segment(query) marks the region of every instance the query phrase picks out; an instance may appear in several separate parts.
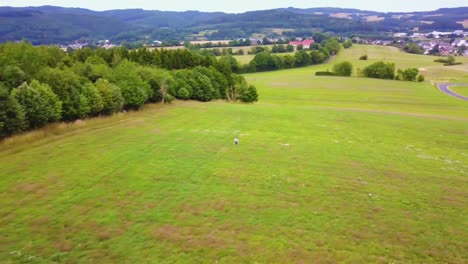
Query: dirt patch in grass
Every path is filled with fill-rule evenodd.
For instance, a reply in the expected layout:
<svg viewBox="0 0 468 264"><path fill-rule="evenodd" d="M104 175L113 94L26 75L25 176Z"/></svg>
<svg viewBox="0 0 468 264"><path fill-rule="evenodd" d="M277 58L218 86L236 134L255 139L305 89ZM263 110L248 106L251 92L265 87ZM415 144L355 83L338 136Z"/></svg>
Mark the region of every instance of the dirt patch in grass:
<svg viewBox="0 0 468 264"><path fill-rule="evenodd" d="M9 193L11 194L20 195L16 201L17 206L23 206L29 204L43 201L48 199L49 195L51 194L51 190L45 184L38 182L24 182L15 185L9 189Z"/></svg>
<svg viewBox="0 0 468 264"><path fill-rule="evenodd" d="M207 202L198 205L188 204L184 204L178 207L177 212L182 215L186 215L199 216L205 213L212 211L223 213L227 213L230 211L239 209L239 206L228 200L219 198L214 198Z"/></svg>
<svg viewBox="0 0 468 264"><path fill-rule="evenodd" d="M363 175L372 176L373 179L377 176L385 176L389 178L397 178L399 179L404 178L403 175L391 169L375 169L370 167L366 164L361 162L355 161L350 161L352 162L348 162L346 166L358 171L359 171L359 175Z"/></svg>
<svg viewBox="0 0 468 264"><path fill-rule="evenodd" d="M70 252L73 248L73 244L69 240L62 238L55 243L54 247L61 252Z"/></svg>
<svg viewBox="0 0 468 264"><path fill-rule="evenodd" d="M33 233L45 235L49 234L51 226L52 226L52 219L46 216L42 216L37 218L36 218L31 221L29 227L30 225L30 229Z"/></svg>
<svg viewBox="0 0 468 264"><path fill-rule="evenodd" d="M122 235L122 233L128 230L131 225L122 224L117 226L110 226L97 223L93 221L89 221L70 228L70 232L79 232L83 230L87 231L89 233L95 237L97 241L101 242L112 239L116 238Z"/></svg>
<svg viewBox="0 0 468 264"><path fill-rule="evenodd" d="M466 204L465 205L465 201L461 197L453 195L447 195L440 198L442 199L441 202L443 204L448 204L452 207L457 207L464 208Z"/></svg>
<svg viewBox="0 0 468 264"><path fill-rule="evenodd" d="M298 249L294 249L290 250L285 254L287 258L290 263L318 263L316 258L314 257L312 253L305 250L306 249L299 248Z"/></svg>
<svg viewBox="0 0 468 264"><path fill-rule="evenodd" d="M219 231L215 229L207 232L198 228L188 227L183 227L171 225L166 225L155 228L150 235L154 239L166 241L184 246L184 247L194 249L207 249L205 248L220 249L225 248L229 245L234 245L223 238L222 238Z"/></svg>
<svg viewBox="0 0 468 264"><path fill-rule="evenodd" d="M443 189L443 192L440 197L440 200L436 201L436 203L440 206L448 206L453 207L462 208L466 207L466 205L468 194L467 192L464 192L454 188L449 188L447 187Z"/></svg>
<svg viewBox="0 0 468 264"><path fill-rule="evenodd" d="M28 194L42 192L40 191L46 188L46 186L40 183L32 182L28 183L20 183L15 186L14 186L13 190L17 192Z"/></svg>
<svg viewBox="0 0 468 264"><path fill-rule="evenodd" d="M5 194L10 195L16 197L16 204L20 206L32 203L42 202L45 200L50 199L51 196L58 191L58 188L54 188L61 184L59 178L54 174L49 174L46 179L42 181L30 182L23 182L17 183L11 186Z"/></svg>
<svg viewBox="0 0 468 264"><path fill-rule="evenodd" d="M386 168L388 169L382 170L382 174L387 178L391 179L404 180L407 178L405 174L401 172L396 171L390 168Z"/></svg>

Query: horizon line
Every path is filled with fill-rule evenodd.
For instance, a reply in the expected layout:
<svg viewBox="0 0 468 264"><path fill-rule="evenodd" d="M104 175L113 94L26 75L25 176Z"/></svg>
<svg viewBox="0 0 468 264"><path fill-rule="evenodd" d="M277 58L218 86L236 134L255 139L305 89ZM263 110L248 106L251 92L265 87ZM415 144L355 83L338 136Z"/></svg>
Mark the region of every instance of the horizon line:
<svg viewBox="0 0 468 264"><path fill-rule="evenodd" d="M297 9L301 10L316 9L333 9L352 10L356 10L360 11L382 13L386 14L395 13L407 13L430 12L437 11L441 9L455 9L468 7L468 6L450 7L442 7L435 9L428 10L408 11L387 11L389 12L371 10L367 10L356 8L344 8L340 7L320 6L303 8L290 6L288 7L280 7L265 9L248 10L241 12L210 11L194 10L178 10L180 11L172 10L153 9L135 8L126 8L108 9L102 10L94 9L86 7L68 6L44 5L31 5L29 6L0 6L0 8L31 8L52 7L68 9L81 9L93 11L97 12L101 12L121 10L137 10L150 11L173 12L181 12L179 13L188 12L213 13L238 14L243 14L248 12L265 11L275 10L282 9Z"/></svg>

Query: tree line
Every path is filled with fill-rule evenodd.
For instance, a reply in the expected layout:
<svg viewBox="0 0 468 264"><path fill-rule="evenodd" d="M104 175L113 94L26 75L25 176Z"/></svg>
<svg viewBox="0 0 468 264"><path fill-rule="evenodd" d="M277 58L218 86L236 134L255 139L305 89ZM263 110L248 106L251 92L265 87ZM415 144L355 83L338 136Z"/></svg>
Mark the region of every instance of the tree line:
<svg viewBox="0 0 468 264"><path fill-rule="evenodd" d="M254 72L269 71L283 69L287 69L312 65L321 64L327 61L330 57L332 55L338 54L343 47L343 45L339 42L337 38L324 39L321 43L315 43L310 46L308 50L307 50L300 46L296 47L297 51L292 55L287 54L285 55L276 55L272 52L268 50L264 50L256 54L252 61L248 64L242 66L242 71L248 73ZM353 45L346 42L345 48L349 48ZM275 47L276 52L278 52L278 46Z"/></svg>
<svg viewBox="0 0 468 264"><path fill-rule="evenodd" d="M37 128L54 121L69 121L101 115L109 115L123 110L138 109L146 103L169 102L174 99L208 101L216 99L223 99L233 101L253 102L258 100L258 95L255 87L248 84L243 77L233 72L230 59L217 59L212 56L203 55L196 51L184 50L150 50L143 48L136 50L129 50L124 47L109 49L84 49L69 53L64 52L57 47L47 46L36 47L29 43L8 43L0 45L0 118L0 139L25 130Z"/></svg>

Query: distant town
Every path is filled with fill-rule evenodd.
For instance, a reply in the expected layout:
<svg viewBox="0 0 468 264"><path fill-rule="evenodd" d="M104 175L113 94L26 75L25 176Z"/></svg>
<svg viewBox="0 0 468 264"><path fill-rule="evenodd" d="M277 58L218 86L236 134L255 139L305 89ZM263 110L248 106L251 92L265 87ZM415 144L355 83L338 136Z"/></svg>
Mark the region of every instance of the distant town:
<svg viewBox="0 0 468 264"><path fill-rule="evenodd" d="M417 45L423 50L422 54L429 55L439 55L446 56L451 55L468 56L468 32L461 30L456 30L452 32L442 32L436 31L425 33L413 32L412 34L404 33L396 33L391 36L382 39L376 38L348 37L339 37L340 41L345 41L350 38L355 43L369 45L373 45L396 46L402 48L409 43L413 43ZM250 38L239 38L234 40L186 41L178 43L168 43L157 40L148 40L141 44L132 46L127 44L118 43L113 43L109 40L100 40L94 43L78 41L64 45L60 45L60 48L65 51L80 49L87 47L98 47L108 49L122 46L126 46L132 48L144 47L155 48L170 48L168 47L181 48L186 47L189 45L201 48L207 48L243 46L251 46L277 44L284 44L290 45L296 48L301 45L303 49L309 49L314 42L313 37L293 38L261 38L254 37Z"/></svg>

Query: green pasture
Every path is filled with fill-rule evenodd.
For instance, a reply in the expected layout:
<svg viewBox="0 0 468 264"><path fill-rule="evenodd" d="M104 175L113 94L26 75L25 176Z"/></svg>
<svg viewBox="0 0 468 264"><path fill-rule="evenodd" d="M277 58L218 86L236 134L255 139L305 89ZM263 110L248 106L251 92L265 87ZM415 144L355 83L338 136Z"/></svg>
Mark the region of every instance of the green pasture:
<svg viewBox="0 0 468 264"><path fill-rule="evenodd" d="M343 49L340 55L335 57L331 62L331 64L343 61L350 61L354 67L354 75L357 75L358 69L362 69L369 65L378 61L392 62L395 63L396 67L401 69L412 68L418 68L421 74L425 75L426 80L431 80L437 82L446 82L461 81L468 82L468 57L456 57L456 62L462 62L462 65L448 66L433 61L441 57L434 56L410 54L400 51L398 48L386 46L364 45L353 45L352 49ZM359 60L362 55L368 55L368 61Z"/></svg>
<svg viewBox="0 0 468 264"><path fill-rule="evenodd" d="M458 94L468 97L468 86L452 86L451 85L450 90Z"/></svg>
<svg viewBox="0 0 468 264"><path fill-rule="evenodd" d="M79 121L73 124L58 124L0 142L0 259L2 263L467 263L468 141L468 103L444 94L428 82L418 83L357 78L315 77L314 72L331 66L321 66L246 75L247 80L258 88L260 102L253 104L241 104L219 101L207 103L178 101L170 105L150 105L138 112L121 113L112 117ZM387 53L387 48L357 46L334 58L333 62L356 59L365 51L371 59L361 66L379 57L395 61L397 66L438 67L432 60L401 53ZM462 81L466 76L450 69L450 75ZM241 143L236 147L232 141L237 135Z"/></svg>
<svg viewBox="0 0 468 264"><path fill-rule="evenodd" d="M235 55L232 57L236 58L237 61L243 65L244 64L248 64L254 59L255 55L253 54L249 54L245 53L245 55ZM295 52L286 52L284 53L274 53L273 55L281 56L290 55L294 56Z"/></svg>

